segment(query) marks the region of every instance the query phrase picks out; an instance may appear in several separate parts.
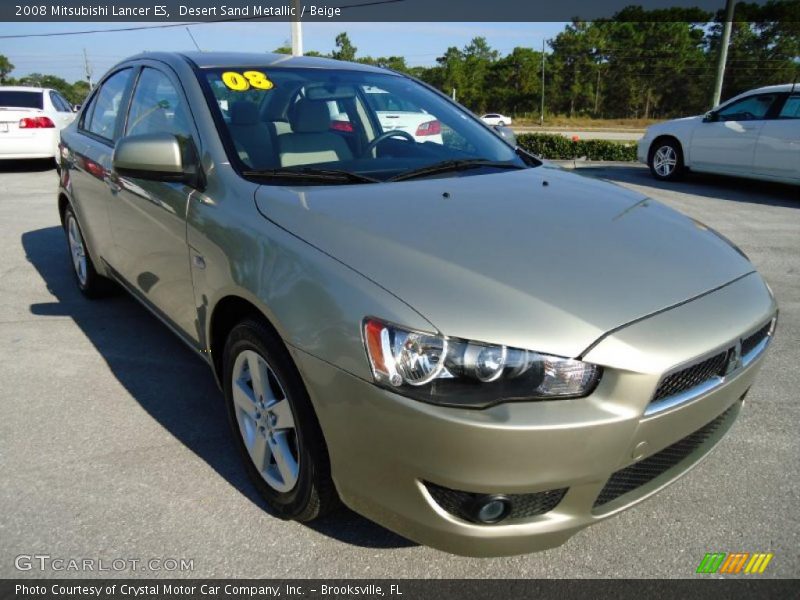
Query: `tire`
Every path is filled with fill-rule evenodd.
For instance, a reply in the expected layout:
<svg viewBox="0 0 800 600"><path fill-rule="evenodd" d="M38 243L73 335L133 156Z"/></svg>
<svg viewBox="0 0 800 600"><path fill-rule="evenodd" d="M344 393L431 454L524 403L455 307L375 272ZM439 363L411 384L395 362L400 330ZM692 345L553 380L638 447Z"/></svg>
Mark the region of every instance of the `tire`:
<svg viewBox="0 0 800 600"><path fill-rule="evenodd" d="M323 435L303 382L290 356L277 334L263 322L249 318L233 328L226 341L223 357L224 390L229 419L236 443L251 479L273 513L280 518L306 522L323 516L340 505L330 473L330 463Z"/></svg>
<svg viewBox="0 0 800 600"><path fill-rule="evenodd" d="M651 147L648 158L648 165L652 174L657 180L664 181L673 181L678 179L684 174L684 165L682 149L676 139L666 138L661 140L656 140Z"/></svg>
<svg viewBox="0 0 800 600"><path fill-rule="evenodd" d="M79 224L71 207L67 206L64 214L63 225L67 241L67 245L72 265L72 271L78 288L85 297L92 299L96 299L108 294L112 286L109 280L97 274L92 260L86 249L85 241Z"/></svg>
<svg viewBox="0 0 800 600"><path fill-rule="evenodd" d="M498 120L497 126L504 127L506 125L504 121L500 120L499 122Z"/></svg>

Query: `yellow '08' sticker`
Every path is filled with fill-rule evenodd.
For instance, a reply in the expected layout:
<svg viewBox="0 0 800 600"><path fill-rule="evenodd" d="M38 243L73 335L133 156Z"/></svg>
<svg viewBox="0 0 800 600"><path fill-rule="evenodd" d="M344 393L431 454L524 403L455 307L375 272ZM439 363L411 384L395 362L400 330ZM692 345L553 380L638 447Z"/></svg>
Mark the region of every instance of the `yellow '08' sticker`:
<svg viewBox="0 0 800 600"><path fill-rule="evenodd" d="M246 91L252 87L257 89L266 90L272 89L274 86L273 82L262 72L256 71L245 71L242 73L231 71L222 73L221 77L223 82L229 89L236 91Z"/></svg>

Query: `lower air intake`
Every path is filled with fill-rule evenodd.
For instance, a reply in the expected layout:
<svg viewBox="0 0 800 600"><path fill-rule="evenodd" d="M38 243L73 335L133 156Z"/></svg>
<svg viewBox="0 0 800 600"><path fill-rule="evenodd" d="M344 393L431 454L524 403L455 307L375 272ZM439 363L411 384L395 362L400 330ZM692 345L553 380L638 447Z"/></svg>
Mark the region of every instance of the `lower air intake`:
<svg viewBox="0 0 800 600"><path fill-rule="evenodd" d="M726 421L734 409L735 405L726 411L703 427L670 446L651 456L614 473L609 479L594 503L594 508L601 506L626 494L653 480L681 462L710 438Z"/></svg>

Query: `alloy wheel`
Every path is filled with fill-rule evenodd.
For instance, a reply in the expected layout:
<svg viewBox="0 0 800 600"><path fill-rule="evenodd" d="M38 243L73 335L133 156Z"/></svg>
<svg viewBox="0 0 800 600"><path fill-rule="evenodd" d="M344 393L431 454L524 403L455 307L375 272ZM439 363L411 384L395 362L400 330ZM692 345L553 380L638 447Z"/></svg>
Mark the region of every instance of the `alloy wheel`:
<svg viewBox="0 0 800 600"><path fill-rule="evenodd" d="M87 261L82 238L75 217L70 214L68 222L68 237L71 257L76 275L81 285L86 287L87 279Z"/></svg>
<svg viewBox="0 0 800 600"><path fill-rule="evenodd" d="M297 482L300 469L299 443L293 412L285 391L274 371L261 355L251 350L243 350L236 358L233 369L232 392L237 424L248 453L260 475L270 487L279 492L287 492L293 489Z"/></svg>
<svg viewBox="0 0 800 600"><path fill-rule="evenodd" d="M659 148L655 153L653 159L653 168L659 176L668 177L676 168L678 158L675 150L672 146L666 145Z"/></svg>

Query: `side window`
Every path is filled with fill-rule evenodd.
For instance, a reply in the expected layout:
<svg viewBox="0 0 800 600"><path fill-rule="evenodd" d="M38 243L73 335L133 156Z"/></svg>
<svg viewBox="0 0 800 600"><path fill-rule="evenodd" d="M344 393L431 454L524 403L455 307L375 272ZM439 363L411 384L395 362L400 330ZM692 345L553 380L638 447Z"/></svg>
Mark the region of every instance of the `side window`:
<svg viewBox="0 0 800 600"><path fill-rule="evenodd" d="M793 94L787 99L782 108L779 115L778 119L800 119L800 94Z"/></svg>
<svg viewBox="0 0 800 600"><path fill-rule="evenodd" d="M776 98L776 94L764 94L746 97L724 108L718 112L719 120L724 121L737 121L758 120L766 118L770 108L773 104Z"/></svg>
<svg viewBox="0 0 800 600"><path fill-rule="evenodd" d="M71 110L59 95L55 91L50 91L49 95L51 102L55 108L59 112L71 112Z"/></svg>
<svg viewBox="0 0 800 600"><path fill-rule="evenodd" d="M141 73L133 95L126 130L126 135L135 135L155 133L171 133L178 136L192 137L192 129L185 100L166 75L156 69L146 68Z"/></svg>
<svg viewBox="0 0 800 600"><path fill-rule="evenodd" d="M115 141L115 134L117 119L120 112L124 94L132 73L132 69L125 69L114 74L103 83L101 88L93 97L90 105L84 114L82 128L109 141Z"/></svg>
<svg viewBox="0 0 800 600"><path fill-rule="evenodd" d="M57 93L56 95L61 101L64 104L65 108L65 112L73 112L73 106L68 100L64 98L61 94Z"/></svg>

